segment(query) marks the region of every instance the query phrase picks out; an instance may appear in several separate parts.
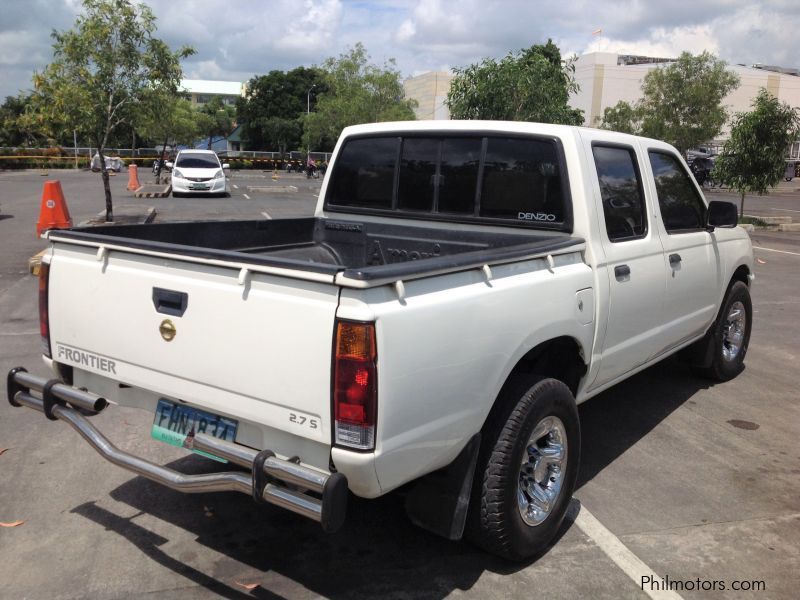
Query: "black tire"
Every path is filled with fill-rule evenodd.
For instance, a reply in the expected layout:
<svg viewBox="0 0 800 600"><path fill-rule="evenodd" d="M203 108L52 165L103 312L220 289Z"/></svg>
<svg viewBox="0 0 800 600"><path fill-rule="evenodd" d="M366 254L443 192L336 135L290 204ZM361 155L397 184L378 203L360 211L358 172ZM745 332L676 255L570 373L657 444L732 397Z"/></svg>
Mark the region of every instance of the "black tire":
<svg viewBox="0 0 800 600"><path fill-rule="evenodd" d="M178 198L183 196L183 194L178 192L173 191L172 194L173 198Z"/></svg>
<svg viewBox="0 0 800 600"><path fill-rule="evenodd" d="M716 320L711 330L711 337L708 343L713 344L711 365L704 368L695 368L697 373L707 378L722 382L727 381L737 376L744 368L744 360L747 352L752 326L752 304L748 286L740 281L735 281L729 288L724 299ZM739 302L743 308L745 321L739 350L732 357L731 332L731 322L729 318L734 307Z"/></svg>
<svg viewBox="0 0 800 600"><path fill-rule="evenodd" d="M482 445L476 468L467 529L468 539L485 550L507 559L521 561L537 556L546 549L556 535L562 523L575 487L580 459L580 427L576 403L568 387L558 380L527 376L510 380L504 387L498 399L500 409L493 412L484 428ZM563 426L566 444L564 451L567 463L560 480L560 487L551 500L551 506L541 522L529 524L524 519L517 499L523 474L522 460L534 428L550 417L556 417ZM548 463L545 479L549 482L553 474Z"/></svg>

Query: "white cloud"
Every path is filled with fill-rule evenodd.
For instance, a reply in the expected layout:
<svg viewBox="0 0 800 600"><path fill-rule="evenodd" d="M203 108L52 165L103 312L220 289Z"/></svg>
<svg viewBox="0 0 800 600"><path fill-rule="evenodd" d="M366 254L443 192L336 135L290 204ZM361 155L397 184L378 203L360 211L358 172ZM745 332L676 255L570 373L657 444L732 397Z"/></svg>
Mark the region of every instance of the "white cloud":
<svg viewBox="0 0 800 600"><path fill-rule="evenodd" d="M327 48L340 22L342 11L342 4L337 0L324 0L318 1L306 0L298 16L290 22L284 36L280 38L278 46L287 50L319 52Z"/></svg>
<svg viewBox="0 0 800 600"><path fill-rule="evenodd" d="M341 54L358 42L363 42L376 64L393 57L404 76L469 64L487 57L496 57L553 38L566 55L594 50L665 56L708 50L733 63L761 63L800 67L796 37L800 27L800 13L795 0L672 0L663 3L640 0L574 0L568 3L539 0L281 0L239 0L227 2L176 0L146 0L157 18L158 35L174 48L187 43L199 52L183 63L186 76L203 79L244 80L258 74L321 63L325 58ZM3 18L0 22L0 96L15 95L20 88L29 88L32 71L41 68L52 58L50 30L70 27L80 6L80 0L3 0ZM603 36L593 37L592 32L602 26Z"/></svg>
<svg viewBox="0 0 800 600"><path fill-rule="evenodd" d="M676 57L685 51L696 54L706 51L718 53L718 44L709 25L699 25L690 27L678 27L670 29L658 28L652 31L649 37L631 40L613 39L601 36L596 38L586 46L584 53L593 52L612 52L622 54L632 54L661 57Z"/></svg>

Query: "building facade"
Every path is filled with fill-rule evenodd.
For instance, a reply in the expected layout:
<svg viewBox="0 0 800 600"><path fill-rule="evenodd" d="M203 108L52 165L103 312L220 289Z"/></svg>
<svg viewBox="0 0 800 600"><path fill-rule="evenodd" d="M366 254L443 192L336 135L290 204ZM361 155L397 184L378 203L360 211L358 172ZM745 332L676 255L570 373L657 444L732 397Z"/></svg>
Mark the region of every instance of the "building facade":
<svg viewBox="0 0 800 600"><path fill-rule="evenodd" d="M246 90L246 84L241 82L182 79L179 87L180 91L188 96L193 105L197 106L201 106L209 102L216 97L221 98L222 102L227 105L234 105L239 97L244 97Z"/></svg>
<svg viewBox="0 0 800 600"><path fill-rule="evenodd" d="M576 62L575 78L580 87L579 91L570 97L570 106L584 110L584 126L599 127L605 109L623 101L633 104L642 97L641 85L645 76L651 69L660 68L674 61L674 58L627 55L613 53L593 52L579 57ZM742 65L729 65L729 69L739 76L741 85L724 98L723 103L730 114L749 111L752 103L760 88L765 88L780 100L800 109L800 70L760 65L750 67ZM415 111L417 119L449 119L449 112L445 103L453 73L439 71L426 73L406 80L404 86L406 97L416 99L419 105ZM718 146L729 136L729 125L725 126L718 140L708 140ZM791 146L790 158L800 159L800 140Z"/></svg>
<svg viewBox="0 0 800 600"><path fill-rule="evenodd" d="M416 118L420 120L448 120L450 116L449 111L445 103L453 76L451 72L439 71L434 71L410 78L404 81L403 85L406 98L415 100L419 103L415 111Z"/></svg>
<svg viewBox="0 0 800 600"><path fill-rule="evenodd" d="M660 68L673 61L673 59L596 52L580 56L575 63L575 78L581 89L569 99L571 106L584 110L585 126L596 127L600 125L604 110L622 101L633 104L642 97L641 86L645 75L654 68ZM728 69L740 76L740 85L723 99L723 104L730 114L749 111L759 89L765 88L778 99L800 109L800 72L794 69L757 65L750 67L742 65L729 65ZM800 158L800 141L791 148L792 158ZM728 137L730 129L727 124L716 142L720 143Z"/></svg>

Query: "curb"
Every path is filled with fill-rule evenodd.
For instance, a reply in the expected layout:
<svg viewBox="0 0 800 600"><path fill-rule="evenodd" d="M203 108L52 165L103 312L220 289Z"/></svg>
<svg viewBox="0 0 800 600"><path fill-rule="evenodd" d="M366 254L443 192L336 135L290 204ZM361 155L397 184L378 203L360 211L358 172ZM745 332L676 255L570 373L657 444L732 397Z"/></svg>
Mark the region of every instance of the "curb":
<svg viewBox="0 0 800 600"><path fill-rule="evenodd" d="M279 186L247 186L247 191L253 193L253 192L262 193L296 193L298 190L297 186L289 185L283 185Z"/></svg>
<svg viewBox="0 0 800 600"><path fill-rule="evenodd" d="M746 219L747 217L760 220L764 222L765 224L770 225L791 224L793 221L793 217L789 216L770 216L748 215L744 215Z"/></svg>
<svg viewBox="0 0 800 600"><path fill-rule="evenodd" d="M151 206L146 209L143 218L137 215L115 214L115 222L105 222L105 211L98 212L96 217L79 223L78 227L121 224L127 225L132 224L148 224L152 222L158 214L155 208Z"/></svg>
<svg viewBox="0 0 800 600"><path fill-rule="evenodd" d="M778 231L787 232L795 232L800 231L800 223L783 223L778 225Z"/></svg>
<svg viewBox="0 0 800 600"><path fill-rule="evenodd" d="M171 184L169 184L160 191L141 191L145 186L138 188L134 193L134 198L164 198L169 197L172 190Z"/></svg>

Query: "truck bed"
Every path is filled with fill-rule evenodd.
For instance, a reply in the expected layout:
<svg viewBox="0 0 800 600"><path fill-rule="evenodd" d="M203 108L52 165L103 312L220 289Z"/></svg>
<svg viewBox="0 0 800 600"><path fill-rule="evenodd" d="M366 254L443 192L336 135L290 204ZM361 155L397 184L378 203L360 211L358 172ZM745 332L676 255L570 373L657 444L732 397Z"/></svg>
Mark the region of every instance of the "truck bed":
<svg viewBox="0 0 800 600"><path fill-rule="evenodd" d="M296 218L270 220L180 222L136 225L117 225L77 228L50 232L51 239L113 245L150 251L273 267L302 270L334 276L340 273L347 278L366 282L394 278L411 278L483 265L510 261L581 246L585 241L562 232L529 231L490 232L445 229L323 218Z"/></svg>

